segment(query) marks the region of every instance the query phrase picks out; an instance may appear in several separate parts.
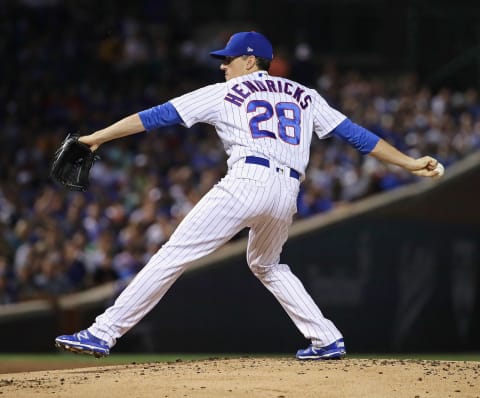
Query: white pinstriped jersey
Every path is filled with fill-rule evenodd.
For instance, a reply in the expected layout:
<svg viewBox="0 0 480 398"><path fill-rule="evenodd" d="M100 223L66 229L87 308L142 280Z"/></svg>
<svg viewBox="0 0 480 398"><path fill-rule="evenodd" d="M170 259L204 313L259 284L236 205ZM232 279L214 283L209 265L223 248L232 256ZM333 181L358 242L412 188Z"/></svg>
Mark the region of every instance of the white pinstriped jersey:
<svg viewBox="0 0 480 398"><path fill-rule="evenodd" d="M298 278L292 273L288 265L280 263L280 256L295 212L300 180L295 174L285 173L285 165L303 174L308 161L313 130L322 139L346 117L330 107L317 92L287 79L269 76L266 72L256 72L224 83L207 86L170 101L188 127L198 122L205 122L214 125L228 153L229 171L193 208L181 222L170 238L148 262L112 305L102 314L98 316L89 331L112 347L118 339L142 319L161 299L173 283L192 262L214 251L246 227L250 228L247 251L247 263L252 271L276 298L304 336L318 346L325 346L341 338L342 334L330 320L325 318ZM261 163L238 162L247 156L268 159L275 167Z"/></svg>
<svg viewBox="0 0 480 398"><path fill-rule="evenodd" d="M263 70L232 79L227 82L209 85L171 100L187 128L200 121L213 125L222 141L228 156L228 165L232 166L238 159L251 155L263 157L273 161L277 164L294 168L303 175L309 159L312 131L321 139L325 137L347 117L329 106L319 93L296 82L284 78L272 76Z"/></svg>

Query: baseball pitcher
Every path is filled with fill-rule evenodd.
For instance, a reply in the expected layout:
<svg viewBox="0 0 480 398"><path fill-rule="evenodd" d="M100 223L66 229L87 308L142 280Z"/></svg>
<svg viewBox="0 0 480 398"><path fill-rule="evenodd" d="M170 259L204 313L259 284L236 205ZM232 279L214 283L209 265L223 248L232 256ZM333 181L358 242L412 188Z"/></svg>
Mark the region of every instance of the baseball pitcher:
<svg viewBox="0 0 480 398"><path fill-rule="evenodd" d="M93 151L106 142L133 134L179 123L189 127L199 122L213 125L223 143L228 156L228 172L198 203L183 220L171 237L153 256L108 309L97 317L89 328L74 334L60 336L55 339L56 346L65 350L93 355L97 357L107 356L117 340L138 323L162 298L170 287L193 261L209 254L228 241L246 226L250 229L246 257L248 265L253 273L275 297L310 345L296 353L298 359L340 359L347 354L342 334L330 319L326 319L301 282L292 272L288 264L281 263L280 255L296 210L297 197L309 158L312 136L322 139L334 134L342 138L362 153L401 167L418 176L435 177L439 174L437 160L428 156L414 159L401 152L368 130L354 123L343 114L329 106L318 92L297 82L267 74L273 55L272 45L265 36L256 32L241 32L233 35L224 49L211 52L211 56L220 59L226 82L209 85L152 108L131 115L101 130L77 139Z"/></svg>

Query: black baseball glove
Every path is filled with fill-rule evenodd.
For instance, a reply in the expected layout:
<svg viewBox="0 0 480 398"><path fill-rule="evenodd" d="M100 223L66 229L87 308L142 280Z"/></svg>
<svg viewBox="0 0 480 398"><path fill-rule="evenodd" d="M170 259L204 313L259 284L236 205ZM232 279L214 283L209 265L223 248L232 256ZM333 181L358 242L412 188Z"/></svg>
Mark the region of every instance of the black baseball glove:
<svg viewBox="0 0 480 398"><path fill-rule="evenodd" d="M78 136L69 134L55 153L50 172L51 178L64 186L70 190L77 191L86 191L89 184L89 176L90 170L94 163L98 158L95 153L91 150L89 146L79 141Z"/></svg>

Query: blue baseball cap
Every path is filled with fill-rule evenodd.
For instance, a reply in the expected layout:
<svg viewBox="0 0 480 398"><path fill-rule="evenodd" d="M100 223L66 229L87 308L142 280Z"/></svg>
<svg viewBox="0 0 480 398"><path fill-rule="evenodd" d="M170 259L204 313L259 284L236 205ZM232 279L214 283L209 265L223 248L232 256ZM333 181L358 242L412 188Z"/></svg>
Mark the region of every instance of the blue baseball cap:
<svg viewBox="0 0 480 398"><path fill-rule="evenodd" d="M210 56L222 59L226 57L234 57L244 55L254 55L254 56L271 60L273 59L273 49L269 40L263 35L254 31L249 32L240 32L231 36L225 48L221 50L210 52Z"/></svg>

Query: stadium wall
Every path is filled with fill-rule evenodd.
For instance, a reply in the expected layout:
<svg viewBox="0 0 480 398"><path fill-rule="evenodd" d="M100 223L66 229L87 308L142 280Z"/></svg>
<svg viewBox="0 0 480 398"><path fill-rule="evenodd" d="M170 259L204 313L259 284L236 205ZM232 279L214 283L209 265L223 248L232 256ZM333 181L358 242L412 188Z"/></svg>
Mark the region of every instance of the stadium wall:
<svg viewBox="0 0 480 398"><path fill-rule="evenodd" d="M310 219L296 222L282 254L282 262L287 263L303 282L326 316L334 321L344 334L350 352L459 352L479 349L480 321L480 202L480 154L475 154L450 168L445 178L439 181L425 181L376 196ZM149 315L118 342L116 350L124 352L292 352L306 343L279 305L248 269L245 259L246 242L241 240L226 246L217 252L193 264ZM3 338L0 347L2 352L49 351L53 350L53 339L58 333L72 332L89 325L97 314L110 303L117 290L113 283L91 291L65 297L54 303L24 303L0 308L0 326Z"/></svg>

